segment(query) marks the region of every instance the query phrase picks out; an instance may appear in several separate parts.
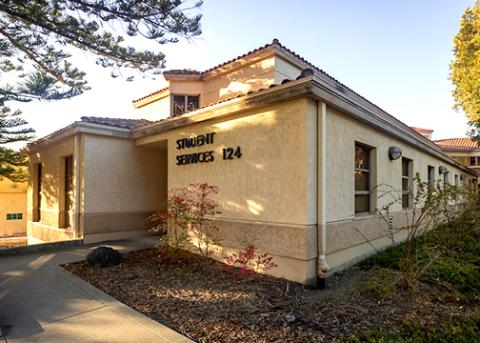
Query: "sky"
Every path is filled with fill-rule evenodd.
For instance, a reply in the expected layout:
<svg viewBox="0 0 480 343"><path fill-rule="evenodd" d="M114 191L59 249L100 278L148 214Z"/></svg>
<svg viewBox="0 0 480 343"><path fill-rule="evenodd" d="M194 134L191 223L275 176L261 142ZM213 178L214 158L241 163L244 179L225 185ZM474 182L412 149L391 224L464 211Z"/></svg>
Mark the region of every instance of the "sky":
<svg viewBox="0 0 480 343"><path fill-rule="evenodd" d="M194 40L159 46L152 42L138 41L138 45L162 51L167 55L167 69L186 68L205 70L272 41L275 37L283 44L405 123L412 126L434 129L433 139L437 139L464 136L467 129L464 113L453 111L452 87L449 77L449 65L452 59L453 38L458 31L460 19L466 7L473 5L474 0L404 0L400 1L370 0L301 0L297 1L275 0L205 0L202 10L202 35ZM91 90L75 98L59 101L18 104L11 103L9 107L22 109L24 117L36 131L36 137L40 138L69 124L83 116L98 116L138 118L131 101L163 87L165 80L138 77L134 82L110 78L110 72L95 65L93 57L85 53L78 53L73 61L86 72Z"/></svg>

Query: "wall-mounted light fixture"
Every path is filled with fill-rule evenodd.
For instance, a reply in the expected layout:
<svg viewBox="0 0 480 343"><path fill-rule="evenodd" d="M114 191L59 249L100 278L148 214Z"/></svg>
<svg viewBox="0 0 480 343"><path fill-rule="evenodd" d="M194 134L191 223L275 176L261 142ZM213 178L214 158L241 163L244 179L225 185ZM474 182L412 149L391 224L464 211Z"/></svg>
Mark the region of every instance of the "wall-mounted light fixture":
<svg viewBox="0 0 480 343"><path fill-rule="evenodd" d="M402 156L402 151L399 147L395 146L391 146L388 151L389 159L392 160L396 160Z"/></svg>
<svg viewBox="0 0 480 343"><path fill-rule="evenodd" d="M448 171L447 167L444 166L440 166L439 169L439 173L442 174L448 173Z"/></svg>

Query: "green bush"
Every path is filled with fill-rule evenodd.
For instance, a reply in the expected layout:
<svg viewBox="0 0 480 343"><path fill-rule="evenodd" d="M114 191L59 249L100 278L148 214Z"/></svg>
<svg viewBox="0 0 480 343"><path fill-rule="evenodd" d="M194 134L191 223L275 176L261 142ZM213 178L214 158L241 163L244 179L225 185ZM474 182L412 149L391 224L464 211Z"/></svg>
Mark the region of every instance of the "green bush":
<svg viewBox="0 0 480 343"><path fill-rule="evenodd" d="M435 282L454 292L456 297L465 300L480 301L480 229L470 223L470 218L461 216L447 224L438 227L415 239L413 258L415 263L411 268L424 269L423 273L419 274L419 281ZM406 243L401 243L376 254L361 262L360 266L365 269L374 268L379 268L374 274L381 272L379 276L371 276L382 283L382 275L386 274L381 268L389 268L395 270L402 270L402 265L406 252ZM392 282L387 277L383 283L373 286L371 280L366 281L365 289L373 291L383 298L392 290ZM407 279L409 269L404 267L403 276Z"/></svg>
<svg viewBox="0 0 480 343"><path fill-rule="evenodd" d="M461 343L480 342L480 314L472 318L466 317L447 317L441 322L436 325L432 325L427 327L412 322L406 323L398 333L381 331L382 330L371 330L362 335L349 337L342 340L343 342L354 343L364 342L373 343L381 343L402 342L411 343L434 342L443 343L456 342Z"/></svg>
<svg viewBox="0 0 480 343"><path fill-rule="evenodd" d="M468 300L473 300L480 301L480 269L478 265L475 265L462 260L458 260L453 257L447 256L441 256L432 266L432 267L426 275L426 278L431 278L449 286L458 293L458 297L466 298Z"/></svg>
<svg viewBox="0 0 480 343"><path fill-rule="evenodd" d="M397 269L399 268L399 262L404 253L404 248L403 243L379 252L367 258L360 263L360 267L367 269L374 267L379 267Z"/></svg>
<svg viewBox="0 0 480 343"><path fill-rule="evenodd" d="M394 294L401 279L401 276L398 272L388 268L379 267L375 267L372 273L364 283L363 286L363 291L372 292L381 299L385 299Z"/></svg>

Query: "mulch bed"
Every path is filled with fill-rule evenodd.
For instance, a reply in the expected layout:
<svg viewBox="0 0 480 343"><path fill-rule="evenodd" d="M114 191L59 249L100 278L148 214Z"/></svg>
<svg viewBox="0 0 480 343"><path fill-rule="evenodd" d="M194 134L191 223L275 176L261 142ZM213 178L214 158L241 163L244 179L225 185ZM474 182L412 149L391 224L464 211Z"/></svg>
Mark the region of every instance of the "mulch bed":
<svg viewBox="0 0 480 343"><path fill-rule="evenodd" d="M308 289L298 284L264 275L240 276L237 270L224 268L224 264L184 251L177 256L166 258L154 248L125 254L119 266L101 269L88 266L85 262L66 265L66 269L134 309L198 342L333 342L342 337L363 333L368 329L379 328L387 330L397 330L405 320L418 320L427 325L435 325L443 315L462 315L473 310L450 299L446 301L442 290L430 287L415 295L408 293L397 294L389 300L381 301L373 295L362 291L363 282L370 272L353 267L342 274L331 277L328 281L326 290Z"/></svg>

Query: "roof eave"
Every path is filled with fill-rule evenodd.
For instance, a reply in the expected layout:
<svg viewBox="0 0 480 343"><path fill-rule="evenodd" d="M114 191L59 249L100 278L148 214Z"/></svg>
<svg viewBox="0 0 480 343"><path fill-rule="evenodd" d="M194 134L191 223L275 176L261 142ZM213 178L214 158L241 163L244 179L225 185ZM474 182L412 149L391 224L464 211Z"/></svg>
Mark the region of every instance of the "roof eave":
<svg viewBox="0 0 480 343"><path fill-rule="evenodd" d="M197 81L201 80L201 75L199 74L179 74L171 73L173 74L165 73L164 71L163 75L166 81Z"/></svg>
<svg viewBox="0 0 480 343"><path fill-rule="evenodd" d="M132 101L132 105L137 109L145 106L153 102L157 101L166 97L170 95L169 88L168 86L157 91L138 99Z"/></svg>
<svg viewBox="0 0 480 343"><path fill-rule="evenodd" d="M62 140L80 133L113 137L120 138L131 138L131 130L127 129L104 125L103 125L77 121L55 132L27 145L28 152L33 152L38 151L50 145Z"/></svg>
<svg viewBox="0 0 480 343"><path fill-rule="evenodd" d="M383 132L393 136L407 144L413 146L465 171L470 174L476 175L473 171L448 156L435 144L390 115L391 119L395 119L395 125L374 113L380 110L374 106L366 109L365 104L360 103L354 98L342 93L339 89L332 84L325 82L325 79L314 75L261 91L224 102L177 117L170 118L159 122L133 129L133 137L137 139L137 144L143 144L149 140L155 135L181 127L232 115L240 111L245 111L252 107L265 106L281 101L289 100L296 97L307 96L326 102L330 106L339 110L358 120L376 128Z"/></svg>

